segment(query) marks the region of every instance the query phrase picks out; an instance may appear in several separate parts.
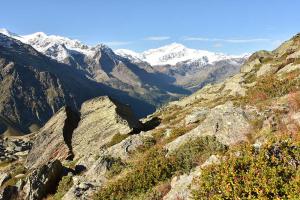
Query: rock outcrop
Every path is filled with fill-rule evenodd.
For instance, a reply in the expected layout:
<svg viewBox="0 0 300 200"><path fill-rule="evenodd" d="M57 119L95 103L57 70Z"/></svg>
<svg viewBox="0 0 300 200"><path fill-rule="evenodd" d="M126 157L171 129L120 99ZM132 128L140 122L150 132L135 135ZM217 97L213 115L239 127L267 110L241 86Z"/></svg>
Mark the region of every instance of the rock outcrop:
<svg viewBox="0 0 300 200"><path fill-rule="evenodd" d="M122 84L125 87L119 87L120 89L116 89L121 84L117 80L113 79L111 85L105 85L105 81L101 82L97 82L87 75L90 69L86 69L87 71L73 67L67 64L60 63L40 53L32 47L19 41L0 33L0 95L0 134L4 133L9 126L24 133L31 133L30 127L35 124L42 126L61 108L66 105L70 106L74 109L79 109L82 103L87 100L99 96L108 95L117 99L126 104L130 104L138 116L144 116L154 111L154 106L148 102L144 98L138 99L138 96L147 98L151 103L162 98L155 97L161 94L155 90L149 89L152 93L144 96L132 92L129 96L128 90L123 88L133 89L130 86ZM115 64L106 56L108 52L101 54L102 50L98 54L101 58L99 65L105 68ZM142 71L148 76L147 83L156 75ZM166 101L170 95L163 94L163 97ZM140 69L136 66L131 66L134 68L131 71ZM143 92L148 89L138 89ZM107 69L107 73L110 74L110 69ZM83 61L82 56L79 61ZM117 86L114 89L113 84Z"/></svg>
<svg viewBox="0 0 300 200"><path fill-rule="evenodd" d="M231 102L227 103L222 105L217 106L210 110L209 114L207 114L206 118L199 126L168 144L167 143L166 147L169 151L173 151L181 145L198 137L209 136L215 136L218 141L223 144L228 145L236 144L236 143L247 140L247 135L249 132L251 127L249 123L245 112L240 108L235 108Z"/></svg>
<svg viewBox="0 0 300 200"><path fill-rule="evenodd" d="M106 96L102 97L99 97L86 102L82 106L80 111L81 115L81 119L78 126L74 131L72 139L72 145L74 153L76 158L82 157L99 153L101 148L104 144L109 142L115 134L129 134L132 132L137 131L141 128L141 124L135 117L129 106L120 103Z"/></svg>
<svg viewBox="0 0 300 200"><path fill-rule="evenodd" d="M32 149L29 154L27 158L26 165L29 168L35 168L56 159L62 161L69 157L69 158L73 157L73 153L71 143L71 139L73 134L73 130L77 127L80 117L79 113L75 111L68 107L63 107L46 123L36 135L33 145Z"/></svg>
<svg viewBox="0 0 300 200"><path fill-rule="evenodd" d="M72 159L75 155L75 159L89 157L89 155L99 155L101 152L101 147L110 141L115 134L129 134L140 130L142 126L140 122L135 117L129 106L117 102L106 96L93 99L86 102L82 105L80 112L74 111L69 107L64 107L57 112L36 135L32 149L27 157L26 166L33 168L44 164L52 160L58 160L63 161L66 159Z"/></svg>
<svg viewBox="0 0 300 200"><path fill-rule="evenodd" d="M208 109L204 108L198 108L190 114L185 117L185 123L186 125L194 123L201 121L205 119L207 114L208 114Z"/></svg>
<svg viewBox="0 0 300 200"><path fill-rule="evenodd" d="M28 154L28 153L32 146L32 142L29 138L24 136L25 137L17 137L15 138L13 137L1 139L0 137L0 161L3 162L13 161L20 160L24 159Z"/></svg>
<svg viewBox="0 0 300 200"><path fill-rule="evenodd" d="M24 191L24 199L27 200L39 200L46 196L46 195L50 193L54 193L56 189L56 187L62 176L63 171L63 167L60 161L56 160L53 160L55 161L46 164L35 170L30 174L26 180L26 183L23 189Z"/></svg>

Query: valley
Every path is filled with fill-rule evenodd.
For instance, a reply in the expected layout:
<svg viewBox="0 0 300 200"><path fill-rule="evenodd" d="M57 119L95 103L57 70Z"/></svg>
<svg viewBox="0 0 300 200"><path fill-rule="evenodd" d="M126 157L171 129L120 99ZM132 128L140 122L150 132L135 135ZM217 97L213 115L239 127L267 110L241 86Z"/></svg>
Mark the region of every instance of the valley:
<svg viewBox="0 0 300 200"><path fill-rule="evenodd" d="M75 69L68 65L50 59L31 47L1 34L2 68L2 82L20 84L12 86L5 84L8 88L14 88L12 93L2 89L2 94L9 93L9 101L4 98L0 102L8 102L3 110L11 114L11 122L17 124L20 115L16 108L21 103L36 103L29 106L38 115L32 115L32 111L28 110L26 119L45 117L45 124L30 134L23 136L4 136L0 143L1 157L1 194L3 199L137 199L161 199L165 200L184 199L236 199L243 197L250 199L297 199L299 195L299 167L300 163L299 132L300 122L299 117L300 101L299 86L300 74L299 69L300 35L298 34L272 51L259 51L251 55L244 63L237 74L204 86L192 94L164 105L151 114L143 118L137 118L133 107L123 104L124 98L117 95L112 98L109 92L99 86L99 82L86 78L80 69ZM39 86L34 90L24 86L26 79L21 79L25 74ZM38 91L49 91L38 96L25 96ZM78 85L74 88L68 82L76 79ZM97 93L98 97L90 91L99 88L102 93ZM41 115L46 109L50 110L51 116ZM145 103L138 98L134 101ZM24 95L22 102L15 101L20 99ZM134 97L127 95L128 100ZM48 102L46 105L40 101Z"/></svg>

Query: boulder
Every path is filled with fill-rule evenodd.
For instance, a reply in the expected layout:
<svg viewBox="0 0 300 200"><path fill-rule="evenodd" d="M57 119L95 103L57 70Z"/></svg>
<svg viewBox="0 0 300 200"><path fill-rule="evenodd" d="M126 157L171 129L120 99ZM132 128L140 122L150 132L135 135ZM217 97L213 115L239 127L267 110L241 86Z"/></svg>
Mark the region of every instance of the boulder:
<svg viewBox="0 0 300 200"><path fill-rule="evenodd" d="M63 167L60 161L58 160L54 160L56 161L50 162L36 169L27 177L26 182L23 189L25 195L24 199L29 200L39 200L45 197L50 193L54 193L63 173Z"/></svg>
<svg viewBox="0 0 300 200"><path fill-rule="evenodd" d="M107 149L107 154L112 156L116 158L120 158L123 160L125 160L129 158L130 153L134 152L137 148L141 146L145 143L147 139L149 139L153 138L150 132L142 132L139 134L131 135L119 143Z"/></svg>
<svg viewBox="0 0 300 200"><path fill-rule="evenodd" d="M215 107L215 108L211 109L206 118L199 126L187 133L177 138L170 143L165 146L170 151L177 149L181 145L185 143L198 137L209 136L215 136L218 141L223 144L228 145L232 145L242 141L247 141L247 135L251 128L250 123L249 125L248 119L245 112L240 108L235 108L232 102L227 102L227 103Z"/></svg>
<svg viewBox="0 0 300 200"><path fill-rule="evenodd" d="M190 114L185 117L185 123L186 125L198 122L204 120L208 112L208 110L204 108L198 108L198 109L194 111Z"/></svg>
<svg viewBox="0 0 300 200"><path fill-rule="evenodd" d="M253 60L249 62L249 61L247 62L242 66L240 71L243 73L248 73L252 71L255 67L256 66L261 64L260 60L259 59L255 59Z"/></svg>
<svg viewBox="0 0 300 200"><path fill-rule="evenodd" d="M274 66L271 64L265 64L263 65L259 68L259 69L256 74L258 78L259 77L269 75L275 73L278 69L279 67L278 66Z"/></svg>
<svg viewBox="0 0 300 200"><path fill-rule="evenodd" d="M243 74L237 74L229 78L224 81L224 88L220 91L216 92L218 93L221 92L222 97L226 96L229 94L233 96L245 96L246 92L246 88L243 85L244 79Z"/></svg>
<svg viewBox="0 0 300 200"><path fill-rule="evenodd" d="M80 111L81 113L81 119L78 126L74 131L72 139L72 145L75 156L78 158L90 155L96 155L100 153L100 147L109 142L115 134L128 134L137 130L141 129L142 125L135 117L129 106L120 103L106 96L95 98L84 103L83 104Z"/></svg>
<svg viewBox="0 0 300 200"><path fill-rule="evenodd" d="M95 192L99 189L99 186L95 186L95 185L89 182L83 181L85 180L76 181L75 182L73 178L74 184L69 190L63 197L62 200L86 200L93 199L93 196Z"/></svg>
<svg viewBox="0 0 300 200"><path fill-rule="evenodd" d="M199 177L201 174L201 169L207 166L214 164L219 164L220 162L219 157L215 155L212 155L200 166L195 167L189 174L184 174L179 176L175 176L171 181L171 189L163 198L163 200L172 200L176 199L185 200L189 200L193 199L191 193L191 186L193 182L194 179Z"/></svg>
<svg viewBox="0 0 300 200"><path fill-rule="evenodd" d="M163 198L163 200L172 200L176 199L185 200L192 200L191 191L189 188L194 178L200 176L201 172L201 169L198 165L192 172L188 174L184 174L179 176L175 176L171 181L171 189Z"/></svg>
<svg viewBox="0 0 300 200"><path fill-rule="evenodd" d="M277 74L282 75L283 75L290 72L297 70L299 70L300 68L300 64L297 64L291 63L285 66L277 72Z"/></svg>
<svg viewBox="0 0 300 200"><path fill-rule="evenodd" d="M201 168L204 168L210 165L216 164L217 165L221 163L219 156L215 155L211 155L201 166Z"/></svg>

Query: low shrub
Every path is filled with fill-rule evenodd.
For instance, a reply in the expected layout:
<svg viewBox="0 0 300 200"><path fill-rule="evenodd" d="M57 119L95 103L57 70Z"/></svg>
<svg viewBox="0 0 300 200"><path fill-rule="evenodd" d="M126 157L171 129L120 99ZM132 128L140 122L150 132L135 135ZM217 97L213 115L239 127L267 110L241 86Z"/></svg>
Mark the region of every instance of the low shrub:
<svg viewBox="0 0 300 200"><path fill-rule="evenodd" d="M299 75L299 74L300 73L298 71L287 73L285 78L280 79L275 76L277 75L270 75L259 78L255 86L248 89L246 96L242 99L243 103L252 104L256 104L261 102L267 100L274 98L283 96L287 94L299 91L300 87L300 79L294 77ZM294 78L289 78L292 77Z"/></svg>
<svg viewBox="0 0 300 200"><path fill-rule="evenodd" d="M180 126L182 127L178 127L171 130L171 134L170 135L167 139L167 142L170 142L179 137L183 135L192 129L192 127L190 126Z"/></svg>
<svg viewBox="0 0 300 200"><path fill-rule="evenodd" d="M53 195L53 199L57 200L61 200L62 198L73 185L73 180L71 176L63 176L61 181L60 181L56 192L54 196Z"/></svg>
<svg viewBox="0 0 300 200"><path fill-rule="evenodd" d="M109 163L110 163L110 167L108 168L108 172L106 174L107 177L110 178L111 178L121 173L124 168L126 167L126 163L124 163L120 158L116 158L108 157L110 158L106 158Z"/></svg>
<svg viewBox="0 0 300 200"><path fill-rule="evenodd" d="M114 146L114 145L119 143L125 139L130 135L126 134L122 134L118 133L114 135L111 140L106 146L109 147Z"/></svg>
<svg viewBox="0 0 300 200"><path fill-rule="evenodd" d="M193 195L195 199L299 199L300 183L300 142L290 138L286 139L280 139L274 139L260 148L259 150L248 144L244 144L230 153L227 154L224 162L216 166L210 166L203 170L201 176L197 181L198 184L197 189L193 190ZM240 153L237 155L237 151Z"/></svg>
<svg viewBox="0 0 300 200"><path fill-rule="evenodd" d="M103 188L98 192L95 198L98 199L108 200L109 199L124 199L130 195L136 195L140 193L144 193L161 181L163 181L169 178L174 174L175 168L173 162L169 162L165 157L165 152L161 149L153 148L146 152L144 158L143 158L133 166L133 169L123 176L109 183Z"/></svg>
<svg viewBox="0 0 300 200"><path fill-rule="evenodd" d="M177 171L184 172L182 173L187 173L193 168L205 161L210 155L215 154L220 154L224 153L227 149L227 146L224 145L218 142L215 137L207 136L205 137L199 137L192 141L182 145L173 153L170 156L175 158L176 162Z"/></svg>
<svg viewBox="0 0 300 200"><path fill-rule="evenodd" d="M95 197L95 199L125 199L132 196L138 196L142 193L147 193L155 186L170 179L175 174L182 172L188 172L201 160L205 160L213 153L218 153L226 149L224 146L217 142L215 138L211 137L203 137L183 145L174 153L166 157L166 151L160 146L155 146L145 152L141 159L134 163L128 171L110 182L99 191Z"/></svg>

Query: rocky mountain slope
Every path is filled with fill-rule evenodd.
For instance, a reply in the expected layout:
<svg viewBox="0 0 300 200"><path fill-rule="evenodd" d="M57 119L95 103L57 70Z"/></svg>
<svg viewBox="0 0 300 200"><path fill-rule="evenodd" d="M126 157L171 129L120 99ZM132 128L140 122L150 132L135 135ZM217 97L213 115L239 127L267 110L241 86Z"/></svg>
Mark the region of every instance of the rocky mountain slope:
<svg viewBox="0 0 300 200"><path fill-rule="evenodd" d="M129 50L124 49L116 50L116 54L109 48L102 44L92 47L84 44L77 40L73 40L65 37L50 35L40 32L29 35L20 36L3 29L0 32L32 46L40 52L62 63L67 64L85 71L90 78L114 88L127 92L133 97L137 97L155 105L161 105L171 100L175 100L196 90L204 86L205 84L217 82L238 72L242 63L244 62L248 55L237 56L233 56L201 50L190 49L178 43L174 43L157 49L151 49L140 54Z"/></svg>
<svg viewBox="0 0 300 200"><path fill-rule="evenodd" d="M38 131L25 137L11 137L2 142L1 150L5 152L0 166L1 174L0 178L1 194L4 199L122 199L161 199L165 200L188 199L299 199L300 145L300 91L300 35L298 34L272 52L260 51L253 54L242 67L239 73L219 83L207 85L190 96L172 102L145 118L138 121L128 107L108 97L100 97L83 103L81 107L71 111L67 108L62 108ZM32 149L28 151L16 148L23 145ZM28 141L33 145L26 145Z"/></svg>
<svg viewBox="0 0 300 200"><path fill-rule="evenodd" d="M109 87L123 91L127 93L131 96L147 102L155 106L159 106L171 100L174 100L191 93L189 91L174 84L175 79L165 74L153 70L151 66L143 67L143 65L136 64L127 59L115 54L110 48L105 45L101 44L94 46L89 46L84 44L77 40L74 40L64 37L52 35L46 35L45 33L39 32L29 35L21 36L2 29L0 32L8 36L30 45L43 54L61 63L66 64L83 72L89 78L95 81L103 84Z"/></svg>
<svg viewBox="0 0 300 200"><path fill-rule="evenodd" d="M102 95L109 95L116 98L121 99L123 103L131 104L135 110L140 116L148 113L154 110L154 106L130 96L124 92L107 86L107 85L96 82L88 78L85 72L72 68L68 65L56 61L40 53L30 46L19 41L6 36L0 33L0 82L1 86L0 90L1 94L0 101L0 125L1 133L9 127L10 131L6 134L12 134L16 132L25 133L33 131L37 128L42 125L56 112L64 105L68 105L74 108L79 108L82 102L94 97Z"/></svg>

